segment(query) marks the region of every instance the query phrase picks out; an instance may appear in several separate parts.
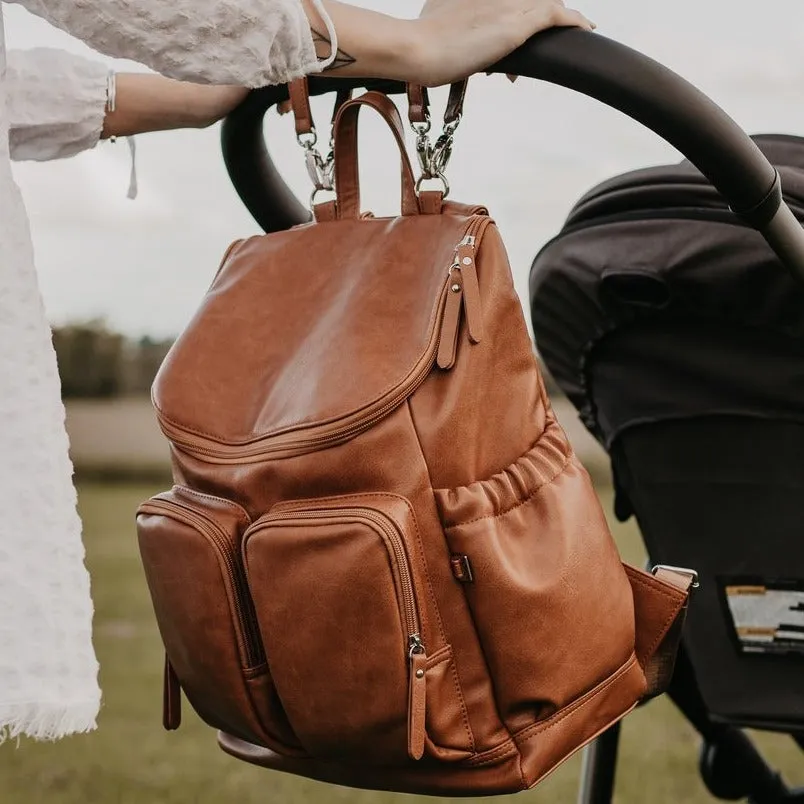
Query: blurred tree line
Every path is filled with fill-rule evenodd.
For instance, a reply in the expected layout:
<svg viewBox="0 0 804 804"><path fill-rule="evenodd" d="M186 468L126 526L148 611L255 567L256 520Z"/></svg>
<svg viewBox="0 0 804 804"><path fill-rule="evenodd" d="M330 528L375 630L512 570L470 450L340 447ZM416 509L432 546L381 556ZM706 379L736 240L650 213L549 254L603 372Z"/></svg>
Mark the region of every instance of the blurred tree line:
<svg viewBox="0 0 804 804"><path fill-rule="evenodd" d="M62 385L62 398L111 398L116 396L149 394L151 385L160 366L172 344L173 340L155 340L147 336L137 340L133 340L109 329L104 322L95 320L58 327L53 329L53 342L57 355Z"/></svg>

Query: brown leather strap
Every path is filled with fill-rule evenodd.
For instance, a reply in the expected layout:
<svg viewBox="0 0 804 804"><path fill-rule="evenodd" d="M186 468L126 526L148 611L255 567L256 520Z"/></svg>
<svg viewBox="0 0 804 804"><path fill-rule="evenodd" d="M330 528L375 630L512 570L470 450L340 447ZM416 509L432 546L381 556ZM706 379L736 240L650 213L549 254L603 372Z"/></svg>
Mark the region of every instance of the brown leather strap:
<svg viewBox="0 0 804 804"><path fill-rule="evenodd" d="M291 105L295 120L295 129L298 136L312 133L314 129L313 118L310 103L309 90L307 77L295 80L289 84L289 89Z"/></svg>
<svg viewBox="0 0 804 804"><path fill-rule="evenodd" d="M167 656L165 655L163 697L163 725L166 730L170 731L178 729L181 723L181 687L177 676Z"/></svg>
<svg viewBox="0 0 804 804"><path fill-rule="evenodd" d="M446 125L456 122L462 116L465 99L468 86L468 80L464 80L451 85L444 121Z"/></svg>
<svg viewBox="0 0 804 804"><path fill-rule="evenodd" d="M421 85L412 84L408 84L407 90L409 109L409 121L414 124L422 124L427 122L429 111L429 98L427 88Z"/></svg>
<svg viewBox="0 0 804 804"><path fill-rule="evenodd" d="M331 125L334 126L337 115L343 105L352 98L352 89L342 89L337 92L331 120Z"/></svg>
<svg viewBox="0 0 804 804"><path fill-rule="evenodd" d="M420 124L425 123L429 118L429 97L427 88L420 85L408 84L407 90L409 107L409 119L411 123ZM468 84L468 80L462 80L451 85L444 121L445 125L454 123L462 114Z"/></svg>
<svg viewBox="0 0 804 804"><path fill-rule="evenodd" d="M356 218L360 216L360 197L358 155L358 118L360 110L365 106L370 107L379 113L391 129L400 151L402 187L402 215L419 215L419 206L415 188L415 179L405 146L404 127L397 107L388 97L378 92L369 92L344 104L337 115L334 130L335 152L335 170L338 213L339 218Z"/></svg>

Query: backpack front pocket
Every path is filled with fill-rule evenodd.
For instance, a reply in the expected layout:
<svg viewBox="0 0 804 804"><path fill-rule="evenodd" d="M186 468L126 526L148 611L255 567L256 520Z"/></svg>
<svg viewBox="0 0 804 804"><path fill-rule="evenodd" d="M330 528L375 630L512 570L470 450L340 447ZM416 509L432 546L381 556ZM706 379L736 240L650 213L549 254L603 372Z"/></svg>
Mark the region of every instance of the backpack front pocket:
<svg viewBox="0 0 804 804"><path fill-rule="evenodd" d="M454 682L452 657L427 613L432 604L412 508L406 500L391 495L371 494L279 505L251 528L244 538L244 560L273 679L295 733L306 750L318 758L355 759L374 764L397 764L432 753L443 759L461 759L471 755L471 736L462 716L463 702ZM434 718L429 708L450 706L457 716ZM446 724L445 733L428 733L433 724ZM430 662L427 655L439 653L439 662Z"/></svg>
<svg viewBox="0 0 804 804"><path fill-rule="evenodd" d="M288 753L299 753L299 745L289 728L271 680L239 553L240 539L250 522L247 512L229 501L177 487L142 504L137 512L137 527L141 556L157 620L170 665L193 707L208 724L240 737Z"/></svg>

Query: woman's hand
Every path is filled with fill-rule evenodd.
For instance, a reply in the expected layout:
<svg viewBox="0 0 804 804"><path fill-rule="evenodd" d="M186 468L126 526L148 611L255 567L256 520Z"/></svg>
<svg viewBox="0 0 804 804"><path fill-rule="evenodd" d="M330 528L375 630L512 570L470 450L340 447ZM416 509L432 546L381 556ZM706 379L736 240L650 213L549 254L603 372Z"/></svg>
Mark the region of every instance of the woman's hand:
<svg viewBox="0 0 804 804"><path fill-rule="evenodd" d="M385 78L432 86L447 84L483 70L514 50L537 32L556 26L571 26L591 30L595 26L579 12L565 7L563 0L428 0L417 20L401 20L334 0L323 0L338 35L338 53L328 72L335 76L345 76ZM319 58L327 58L332 51L324 23L310 0L304 0Z"/></svg>
<svg viewBox="0 0 804 804"><path fill-rule="evenodd" d="M552 27L579 27L591 31L596 26L578 11L566 7L563 0L427 0L419 19L421 34L417 83L432 86L447 84L488 67L515 50L536 33Z"/></svg>
<svg viewBox="0 0 804 804"><path fill-rule="evenodd" d="M202 85L181 82L150 74L119 74L116 79L117 84L115 110L107 113L104 124L103 137L126 136L148 132L182 128L203 128L211 125L226 116L243 101L248 93L247 89L239 87Z"/></svg>

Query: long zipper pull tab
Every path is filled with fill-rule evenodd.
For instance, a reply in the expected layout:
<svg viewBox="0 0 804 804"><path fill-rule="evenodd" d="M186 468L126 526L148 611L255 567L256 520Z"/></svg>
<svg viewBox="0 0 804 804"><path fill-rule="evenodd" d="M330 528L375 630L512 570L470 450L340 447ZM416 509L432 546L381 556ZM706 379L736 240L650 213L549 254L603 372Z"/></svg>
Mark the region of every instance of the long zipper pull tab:
<svg viewBox="0 0 804 804"><path fill-rule="evenodd" d="M468 334L472 343L477 344L481 342L484 337L481 300L476 265L476 258L475 237L468 236L459 244L456 255L456 263L462 276L463 292Z"/></svg>
<svg viewBox="0 0 804 804"><path fill-rule="evenodd" d="M460 272L451 271L449 277L446 301L442 319L440 338L437 359L437 366L443 370L449 370L454 366L457 353L457 347L463 303L463 287Z"/></svg>
<svg viewBox="0 0 804 804"><path fill-rule="evenodd" d="M171 663L167 655L165 658L164 679L163 696L163 725L166 730L170 731L177 730L181 724L181 689L179 680Z"/></svg>
<svg viewBox="0 0 804 804"><path fill-rule="evenodd" d="M408 752L411 759L418 761L423 758L425 745L426 691L426 668L427 658L425 649L418 635L413 635L411 639L408 711Z"/></svg>

